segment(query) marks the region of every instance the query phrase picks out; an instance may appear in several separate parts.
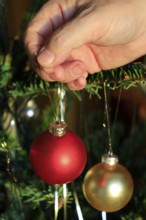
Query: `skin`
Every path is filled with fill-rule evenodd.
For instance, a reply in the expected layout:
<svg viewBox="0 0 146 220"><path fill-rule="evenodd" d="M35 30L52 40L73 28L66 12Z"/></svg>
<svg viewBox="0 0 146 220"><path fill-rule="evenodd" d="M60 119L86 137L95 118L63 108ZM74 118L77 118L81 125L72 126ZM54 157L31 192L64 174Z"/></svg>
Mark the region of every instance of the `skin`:
<svg viewBox="0 0 146 220"><path fill-rule="evenodd" d="M25 44L27 52L33 67L40 76L43 79L47 81L58 81L66 83L69 88L73 90L78 90L83 89L86 85L86 78L88 74L92 74L101 70L105 70L115 68L126 64L140 57L146 53L146 0L66 0L49 0L40 10L31 21L27 28L25 36Z"/></svg>

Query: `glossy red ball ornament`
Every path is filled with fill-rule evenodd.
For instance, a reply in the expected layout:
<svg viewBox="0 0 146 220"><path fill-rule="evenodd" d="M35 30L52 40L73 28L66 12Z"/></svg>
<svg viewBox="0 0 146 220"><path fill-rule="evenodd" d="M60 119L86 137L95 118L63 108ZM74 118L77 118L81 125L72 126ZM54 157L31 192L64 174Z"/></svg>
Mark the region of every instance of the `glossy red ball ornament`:
<svg viewBox="0 0 146 220"><path fill-rule="evenodd" d="M86 164L87 159L87 155L85 146L80 138L72 131L68 130L64 132L64 127L62 126L62 122L56 123L56 121L53 125L53 132L46 131L41 134L33 143L30 150L30 162L34 171L38 177L44 181L49 184L61 184L68 183L76 179L82 172Z"/></svg>

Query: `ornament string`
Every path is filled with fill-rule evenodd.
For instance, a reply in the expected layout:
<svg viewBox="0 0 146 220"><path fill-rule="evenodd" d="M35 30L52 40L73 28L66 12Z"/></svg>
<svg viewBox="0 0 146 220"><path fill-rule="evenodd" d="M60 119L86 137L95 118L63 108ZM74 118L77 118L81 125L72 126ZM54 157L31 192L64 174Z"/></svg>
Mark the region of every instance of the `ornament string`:
<svg viewBox="0 0 146 220"><path fill-rule="evenodd" d="M67 220L67 184L63 184L63 199L64 203L63 201L64 207L64 220Z"/></svg>
<svg viewBox="0 0 146 220"><path fill-rule="evenodd" d="M106 213L105 211L102 211L101 215L102 213L102 220L107 220Z"/></svg>
<svg viewBox="0 0 146 220"><path fill-rule="evenodd" d="M81 209L79 201L76 190L74 184L74 182L72 182L73 190L73 194L75 202L76 210L78 218L78 220L84 220Z"/></svg>
<svg viewBox="0 0 146 220"><path fill-rule="evenodd" d="M109 103L108 94L110 87L109 83L108 86L105 81L104 83L104 95L105 107L106 123L107 130L108 136L108 153L111 154L113 153L112 145L111 132L110 125L109 110Z"/></svg>
<svg viewBox="0 0 146 220"><path fill-rule="evenodd" d="M50 92L48 92L48 96L51 104L53 107L53 103L52 98ZM53 112L53 117L55 122L57 119L57 110Z"/></svg>
<svg viewBox="0 0 146 220"><path fill-rule="evenodd" d="M58 103L59 101L56 117L56 121L64 121L65 109L65 99L66 93L65 89L63 89L62 83L58 88L57 90L58 94Z"/></svg>
<svg viewBox="0 0 146 220"><path fill-rule="evenodd" d="M54 208L54 216L55 216L54 220L57 220L58 218L59 204L59 195L58 188L58 184L55 184L55 190L54 195L55 199Z"/></svg>
<svg viewBox="0 0 146 220"><path fill-rule="evenodd" d="M63 86L61 83L57 90L58 94L58 104L59 102L57 112L56 116L57 115L56 121L60 121L64 122L65 118L64 120L65 112L65 102L66 92L64 88L63 90ZM63 207L64 205L64 220L67 220L67 184L63 184L63 202L64 200L63 205L64 203Z"/></svg>
<svg viewBox="0 0 146 220"><path fill-rule="evenodd" d="M112 140L114 140L114 136L115 126L117 120L117 116L118 114L120 102L122 93L122 87L120 87L119 94L118 93L118 98L116 110L114 120L112 132Z"/></svg>
<svg viewBox="0 0 146 220"><path fill-rule="evenodd" d="M109 95L110 85L105 82L104 83L104 94L105 110L106 120L106 124L105 126L107 127L108 139L108 154L111 155L113 154L112 144L111 133L110 125L109 110ZM101 214L102 216L102 220L107 220L106 217L106 212L104 211L103 210Z"/></svg>

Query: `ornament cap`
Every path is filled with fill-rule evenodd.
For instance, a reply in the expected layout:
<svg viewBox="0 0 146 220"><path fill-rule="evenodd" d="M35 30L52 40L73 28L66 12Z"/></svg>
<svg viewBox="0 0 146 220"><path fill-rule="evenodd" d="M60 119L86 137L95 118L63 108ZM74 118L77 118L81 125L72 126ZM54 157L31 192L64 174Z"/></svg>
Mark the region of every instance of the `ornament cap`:
<svg viewBox="0 0 146 220"><path fill-rule="evenodd" d="M54 136L56 136L61 137L61 136L65 135L65 134L67 130L67 124L63 121L54 121L56 122L51 123L49 127L49 132Z"/></svg>
<svg viewBox="0 0 146 220"><path fill-rule="evenodd" d="M112 153L106 153L108 154L103 154L102 157L101 161L103 162L101 163L104 163L108 165L112 166L116 165L119 161L117 156Z"/></svg>

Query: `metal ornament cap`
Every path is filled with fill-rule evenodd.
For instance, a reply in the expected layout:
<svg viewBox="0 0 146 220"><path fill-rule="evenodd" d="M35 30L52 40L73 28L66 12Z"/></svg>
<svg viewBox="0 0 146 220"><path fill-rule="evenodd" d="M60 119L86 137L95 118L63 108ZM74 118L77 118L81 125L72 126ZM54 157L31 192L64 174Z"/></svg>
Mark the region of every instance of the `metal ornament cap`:
<svg viewBox="0 0 146 220"><path fill-rule="evenodd" d="M108 165L113 166L117 165L119 161L117 156L113 154L103 154L102 157L101 162Z"/></svg>
<svg viewBox="0 0 146 220"><path fill-rule="evenodd" d="M54 136L62 137L62 136L66 134L67 130L67 124L63 121L56 121L52 123L51 123L49 127L49 132Z"/></svg>

